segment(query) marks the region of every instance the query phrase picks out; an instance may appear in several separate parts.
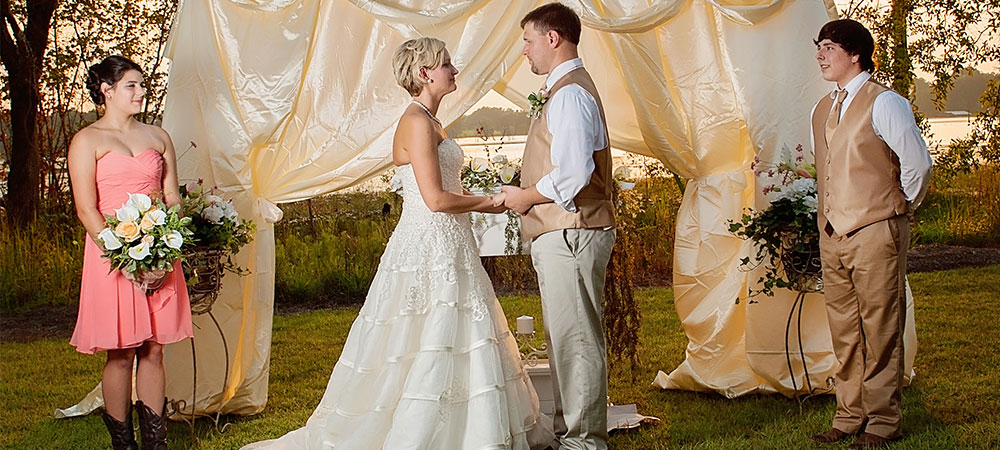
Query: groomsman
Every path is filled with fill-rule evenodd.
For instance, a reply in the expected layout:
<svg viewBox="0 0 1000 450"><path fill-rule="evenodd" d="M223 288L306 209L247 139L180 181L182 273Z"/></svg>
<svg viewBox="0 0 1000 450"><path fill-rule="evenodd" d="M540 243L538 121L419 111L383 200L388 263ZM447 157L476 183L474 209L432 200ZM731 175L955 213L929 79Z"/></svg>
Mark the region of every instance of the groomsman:
<svg viewBox="0 0 1000 450"><path fill-rule="evenodd" d="M563 449L607 449L607 385L606 346L603 328L603 294L605 273L615 238L609 141L601 99L578 54L581 26L578 16L564 4L552 3L533 10L522 19L524 53L534 74L547 76L544 87L532 103L533 116L524 150L520 188L505 188L506 206L522 214L522 229L526 238L532 240L531 258L539 279L550 365L556 403L555 430Z"/></svg>
<svg viewBox="0 0 1000 450"><path fill-rule="evenodd" d="M833 346L839 365L835 374L837 410L830 430L812 437L815 442L833 443L859 436L849 448L880 448L901 436L901 393L904 366L903 331L905 312L904 286L909 232L909 217L921 201L930 180L932 162L913 116L909 102L899 94L872 80L874 41L868 30L856 21L844 19L825 23L816 39L817 60L824 79L836 83L836 88L813 108L811 125L817 172L819 202L818 221L826 307L833 340Z"/></svg>

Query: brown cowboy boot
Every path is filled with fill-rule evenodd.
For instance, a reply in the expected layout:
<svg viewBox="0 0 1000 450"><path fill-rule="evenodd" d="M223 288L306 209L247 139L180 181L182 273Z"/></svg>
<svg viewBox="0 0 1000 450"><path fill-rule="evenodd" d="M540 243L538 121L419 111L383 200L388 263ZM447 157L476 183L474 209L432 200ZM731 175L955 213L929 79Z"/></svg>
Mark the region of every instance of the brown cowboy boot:
<svg viewBox="0 0 1000 450"><path fill-rule="evenodd" d="M156 413L140 400L136 404L139 418L139 422L142 444L142 450L167 450L166 437L166 421L164 416L166 407L166 398L165 398L159 414Z"/></svg>
<svg viewBox="0 0 1000 450"><path fill-rule="evenodd" d="M106 410L102 412L102 418L111 436L112 450L139 450L138 444L135 439L132 417L132 405L130 404L124 421L119 421L108 414Z"/></svg>

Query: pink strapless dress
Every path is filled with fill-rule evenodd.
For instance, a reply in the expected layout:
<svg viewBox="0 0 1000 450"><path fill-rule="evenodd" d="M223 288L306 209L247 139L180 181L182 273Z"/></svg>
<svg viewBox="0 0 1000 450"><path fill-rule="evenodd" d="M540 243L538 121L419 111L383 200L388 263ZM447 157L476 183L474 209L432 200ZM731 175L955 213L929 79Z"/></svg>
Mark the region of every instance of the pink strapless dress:
<svg viewBox="0 0 1000 450"><path fill-rule="evenodd" d="M101 257L102 250L87 234L85 245L78 316L75 329L70 342L79 352L91 354L103 350L140 347L145 340L167 345L193 336L189 299L180 262L176 262L163 287L148 296L117 270L111 272L109 260ZM153 148L134 157L118 153L107 153L96 162L96 179L98 195L98 208L101 213L111 215L127 201L129 193L145 193L160 190L163 164L162 156Z"/></svg>

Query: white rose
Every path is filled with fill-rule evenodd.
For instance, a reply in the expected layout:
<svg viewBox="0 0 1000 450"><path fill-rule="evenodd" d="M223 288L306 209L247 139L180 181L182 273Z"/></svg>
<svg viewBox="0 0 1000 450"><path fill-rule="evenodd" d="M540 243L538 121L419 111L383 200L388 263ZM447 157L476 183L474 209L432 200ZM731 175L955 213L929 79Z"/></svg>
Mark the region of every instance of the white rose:
<svg viewBox="0 0 1000 450"><path fill-rule="evenodd" d="M128 250L128 255L133 259L138 260L142 260L149 256L150 256L150 249L148 244L144 243L141 243L137 245L132 247Z"/></svg>
<svg viewBox="0 0 1000 450"><path fill-rule="evenodd" d="M221 220L224 216L224 212L221 206L213 204L203 209L201 213L202 217L210 222L214 224L221 224Z"/></svg>
<svg viewBox="0 0 1000 450"><path fill-rule="evenodd" d="M105 249L110 250L116 250L122 247L123 243L116 237L113 231L110 228L106 228L100 232L98 236L103 242Z"/></svg>
<svg viewBox="0 0 1000 450"><path fill-rule="evenodd" d="M129 199L127 203L135 208L140 212L146 212L152 206L152 202L149 196L141 193L135 194L129 194Z"/></svg>
<svg viewBox="0 0 1000 450"><path fill-rule="evenodd" d="M176 231L171 231L164 234L160 239L170 248L175 249L179 249L183 243L184 239L180 232Z"/></svg>
<svg viewBox="0 0 1000 450"><path fill-rule="evenodd" d="M117 219L121 222L135 222L139 219L140 215L140 211L136 207L132 206L130 202L115 211Z"/></svg>
<svg viewBox="0 0 1000 450"><path fill-rule="evenodd" d="M472 170L480 173L485 172L489 167L489 161L484 158L478 157L473 159L472 164Z"/></svg>
<svg viewBox="0 0 1000 450"><path fill-rule="evenodd" d="M225 200L221 197L217 195L211 194L209 194L204 197L205 201L209 204L221 204L225 203Z"/></svg>
<svg viewBox="0 0 1000 450"><path fill-rule="evenodd" d="M492 162L499 164L507 164L508 160L506 156L502 154L497 154L491 158Z"/></svg>

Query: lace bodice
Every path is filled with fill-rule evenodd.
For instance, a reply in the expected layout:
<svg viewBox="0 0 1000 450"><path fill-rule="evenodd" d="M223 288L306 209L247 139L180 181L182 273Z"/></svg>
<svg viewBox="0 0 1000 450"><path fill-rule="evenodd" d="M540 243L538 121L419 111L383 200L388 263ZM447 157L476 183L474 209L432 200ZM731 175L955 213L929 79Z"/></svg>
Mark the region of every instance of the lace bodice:
<svg viewBox="0 0 1000 450"><path fill-rule="evenodd" d="M451 220L458 216L464 217L468 221L467 214L457 214L434 213L428 208L421 195L411 165L407 164L399 167L395 176L402 185L402 190L401 194L404 200L401 222L407 220L426 220L431 216L438 216L437 220ZM461 193L462 189L460 174L464 156L461 146L451 139L445 139L438 145L438 153L443 189L452 192Z"/></svg>

